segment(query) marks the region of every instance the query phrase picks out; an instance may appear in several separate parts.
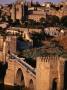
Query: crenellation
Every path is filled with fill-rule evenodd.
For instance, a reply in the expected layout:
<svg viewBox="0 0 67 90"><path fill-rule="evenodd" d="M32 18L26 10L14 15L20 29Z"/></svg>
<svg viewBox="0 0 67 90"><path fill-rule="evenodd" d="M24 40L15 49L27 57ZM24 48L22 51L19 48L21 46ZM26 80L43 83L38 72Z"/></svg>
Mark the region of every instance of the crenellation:
<svg viewBox="0 0 67 90"><path fill-rule="evenodd" d="M47 56L43 57L39 57L36 59L41 61L48 62L54 62L54 63L58 61L59 60L60 62L60 60L64 61L64 59L58 56Z"/></svg>
<svg viewBox="0 0 67 90"><path fill-rule="evenodd" d="M36 68L36 90L45 90L43 89L47 90L51 90L49 89L52 88L53 79L56 78L57 78L57 81L58 87L61 88L56 90L62 90L63 87L63 83L64 77L63 78L64 72L64 62L65 62L64 58L57 56L43 56L45 57L40 56L42 57L37 57L37 61L36 59L37 63ZM16 62L11 61L13 62L9 62L9 63L8 67L9 65L8 72L6 73L11 73L12 71L13 69L14 71L14 67L15 69L18 68L18 64L19 65L20 65L19 68L21 65L19 64L18 63L16 59L16 61L14 60ZM7 40L7 44L9 41L10 45L11 43L13 47L14 45L13 50L11 47L11 52L15 52L14 48L15 50L16 48L15 44L16 46L16 37L10 37L10 40ZM12 82L8 84L12 84L15 82L11 81L11 79L7 79L9 76L10 78L10 74L6 76L8 77L5 78L5 83L6 83L10 80L10 82ZM32 76L29 71L28 73L26 69L25 73L29 74L31 76L28 78L32 77ZM24 66L20 67L23 68L23 67ZM13 78L12 78L13 80L15 79ZM46 88L45 86L46 84ZM60 87L61 85L62 87ZM14 65L15 63L15 66Z"/></svg>
<svg viewBox="0 0 67 90"><path fill-rule="evenodd" d="M48 63L51 61L49 61L49 57L45 57L44 60L47 64Z"/></svg>
<svg viewBox="0 0 67 90"><path fill-rule="evenodd" d="M29 2L22 0L18 0L12 4L0 6L0 70L0 75L3 79L3 84L11 85L14 86L14 85L18 86L22 86L22 88L20 87L21 89L25 87L30 88L27 90L67 90L67 58L66 46L67 39L66 41L67 36L66 25L67 27L66 21L67 23L67 4L65 5L58 3L56 4L49 2L42 3L45 5L40 4L37 2L33 2L29 3L32 4L29 6L28 4ZM64 58L62 57L66 57L66 59ZM3 78L3 74L4 72L4 76ZM37 58L36 60L36 56ZM6 68L6 72L5 70ZM66 87L65 85L66 83ZM1 74L2 72L2 75ZM1 77L0 78L1 80Z"/></svg>
<svg viewBox="0 0 67 90"><path fill-rule="evenodd" d="M38 62L37 65L36 75L40 75L39 76L39 78L36 77L38 80L36 81L39 82L38 79L42 83L38 83L42 85L37 85L37 89L38 90L44 90L44 89L47 90L51 90L47 88L51 88L52 90L52 84L55 77L56 79L57 87L58 89L56 90L62 90L63 88L64 75L63 77L64 73L64 60L65 62L64 58L57 56L47 56L45 57L41 57L37 58L40 59L40 62L38 59L37 62ZM43 89L42 86L44 82L46 86L47 87L43 86L45 88ZM42 82L41 80L42 79L45 81ZM39 86L41 86L40 89L38 87ZM39 79L40 77L42 78L40 79ZM45 74L45 78L44 76ZM43 71L45 72L42 72ZM48 84L48 85L47 86L47 84Z"/></svg>

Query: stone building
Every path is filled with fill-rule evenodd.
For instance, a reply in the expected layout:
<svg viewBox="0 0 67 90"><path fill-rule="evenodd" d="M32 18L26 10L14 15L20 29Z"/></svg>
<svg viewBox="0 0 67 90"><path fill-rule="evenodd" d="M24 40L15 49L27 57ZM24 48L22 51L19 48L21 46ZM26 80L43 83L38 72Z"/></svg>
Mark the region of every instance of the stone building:
<svg viewBox="0 0 67 90"><path fill-rule="evenodd" d="M23 3L19 2L17 3L16 4L16 19L17 19L21 20L23 15L23 9L22 4Z"/></svg>
<svg viewBox="0 0 67 90"><path fill-rule="evenodd" d="M17 4L12 4L11 14L11 18L14 22L16 19L21 20L22 19L23 13L22 4L20 3L15 3Z"/></svg>
<svg viewBox="0 0 67 90"><path fill-rule="evenodd" d="M8 55L6 54L10 52L11 53L16 53L16 36L7 36L4 40L4 37L2 36L0 36L0 43L1 41L0 48L0 59L3 60L3 59L5 56L6 55ZM4 55L4 57L2 56Z"/></svg>
<svg viewBox="0 0 67 90"><path fill-rule="evenodd" d="M29 80L31 77L34 82L33 84L35 85L34 88L36 89L30 89L33 90L60 90L67 89L67 72L66 74L67 70L67 63L66 59L58 56L50 56L38 57L36 61L36 66L35 70L36 72L35 77L30 75L32 74L31 71L28 72L28 70L27 72L28 68L26 69L22 67L24 67L22 63L21 65L21 61L19 65L18 63L18 60L16 59L11 59L11 62L8 56L8 59L5 58L7 58L7 54L9 53L5 52L10 50L10 53L15 53L16 51L16 37L14 36L10 36L6 38L6 42L3 42L2 39L3 41L3 37L0 37L1 42L3 43L3 52L0 53L0 61L2 56L2 60L8 60L8 69L6 73L5 79L4 80L6 81L4 81L6 85L9 81L9 85L15 85L13 84L18 82L13 79L17 76L13 76L15 75L14 72L18 71L16 70L20 68L23 72L24 70L24 72L20 73L18 73L19 77L19 80L20 80L21 76L22 73L25 75L24 78L24 80L28 81L24 83L26 84L25 85L27 84L28 85ZM19 83L20 82L22 81L19 81ZM13 74L12 72L13 70ZM29 74L30 72L31 74ZM26 64L27 66L27 63Z"/></svg>
<svg viewBox="0 0 67 90"><path fill-rule="evenodd" d="M41 18L46 18L46 12L45 12L42 10L36 10L32 11L32 12L29 16L28 14L28 19L32 19L37 22L39 22Z"/></svg>
<svg viewBox="0 0 67 90"><path fill-rule="evenodd" d="M14 4L12 4L11 16L12 20L17 20L15 19L19 20L22 20L23 17L27 17L28 8L27 4L22 1L18 1Z"/></svg>
<svg viewBox="0 0 67 90"><path fill-rule="evenodd" d="M15 9L15 4L12 4L11 14L11 18L14 22L16 20L16 16Z"/></svg>
<svg viewBox="0 0 67 90"><path fill-rule="evenodd" d="M56 56L48 56L46 57L38 57L37 60L36 75L36 90L64 90L62 89L67 87L65 87L65 83L66 83L64 79L65 79L65 63L66 63L64 59L65 58L63 58Z"/></svg>
<svg viewBox="0 0 67 90"><path fill-rule="evenodd" d="M48 12L49 15L54 15L59 17L60 18L67 15L67 2L65 2L61 3L55 4L55 9L54 7L52 8L51 6ZM57 9L58 7L58 11Z"/></svg>
<svg viewBox="0 0 67 90"><path fill-rule="evenodd" d="M54 5L54 4L50 2L46 2L42 5L40 6L42 7L36 7L36 9L35 11L35 7L28 8L33 11L32 12L32 13L28 15L28 19L32 19L36 21L39 21L41 17L42 18L46 18L46 12L47 14L48 15L54 15L59 17L60 18L66 15L67 15L67 4L66 3L62 4L60 4L60 3L57 5L55 4L55 7L51 7L51 5ZM58 8L58 10L55 9ZM61 6L62 5L62 8Z"/></svg>
<svg viewBox="0 0 67 90"><path fill-rule="evenodd" d="M0 52L2 50L3 46L3 38L4 37L0 36Z"/></svg>
<svg viewBox="0 0 67 90"><path fill-rule="evenodd" d="M54 36L55 37L59 37L61 33L60 31L61 31L59 27L47 27L49 28L45 28L44 31L47 35Z"/></svg>

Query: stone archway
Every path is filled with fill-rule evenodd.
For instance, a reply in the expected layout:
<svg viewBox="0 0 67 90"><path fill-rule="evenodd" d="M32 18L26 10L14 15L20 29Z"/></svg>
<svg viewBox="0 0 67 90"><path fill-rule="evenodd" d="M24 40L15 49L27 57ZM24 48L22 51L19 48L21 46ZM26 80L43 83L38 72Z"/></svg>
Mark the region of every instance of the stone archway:
<svg viewBox="0 0 67 90"><path fill-rule="evenodd" d="M52 90L57 90L57 78L54 78L52 82Z"/></svg>
<svg viewBox="0 0 67 90"><path fill-rule="evenodd" d="M34 86L32 78L29 83L29 90L34 90Z"/></svg>
<svg viewBox="0 0 67 90"><path fill-rule="evenodd" d="M16 85L19 86L25 87L25 85L23 73L21 69L20 68L17 70L16 77Z"/></svg>

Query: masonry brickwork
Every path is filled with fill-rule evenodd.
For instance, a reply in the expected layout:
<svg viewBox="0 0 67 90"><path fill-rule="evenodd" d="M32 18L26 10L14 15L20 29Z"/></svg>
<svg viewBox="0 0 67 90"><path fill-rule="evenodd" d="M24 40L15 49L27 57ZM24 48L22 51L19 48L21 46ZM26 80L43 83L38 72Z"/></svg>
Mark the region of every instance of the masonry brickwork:
<svg viewBox="0 0 67 90"><path fill-rule="evenodd" d="M47 56L49 57L38 57L37 60L36 76L36 90L52 90L53 86L52 85L54 78L56 80L57 88L57 90L63 90L64 85L63 87L64 83L64 62L65 62L63 58L56 56L49 56L51 57Z"/></svg>

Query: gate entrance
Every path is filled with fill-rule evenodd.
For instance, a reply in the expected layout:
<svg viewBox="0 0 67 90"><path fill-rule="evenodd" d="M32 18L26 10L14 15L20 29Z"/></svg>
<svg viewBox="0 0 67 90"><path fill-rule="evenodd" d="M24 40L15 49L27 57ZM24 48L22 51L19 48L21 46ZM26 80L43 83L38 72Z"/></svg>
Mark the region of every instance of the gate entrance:
<svg viewBox="0 0 67 90"><path fill-rule="evenodd" d="M52 90L57 90L57 80L58 79L54 78L52 84Z"/></svg>
<svg viewBox="0 0 67 90"><path fill-rule="evenodd" d="M67 90L67 61L65 61L64 68L64 90Z"/></svg>

